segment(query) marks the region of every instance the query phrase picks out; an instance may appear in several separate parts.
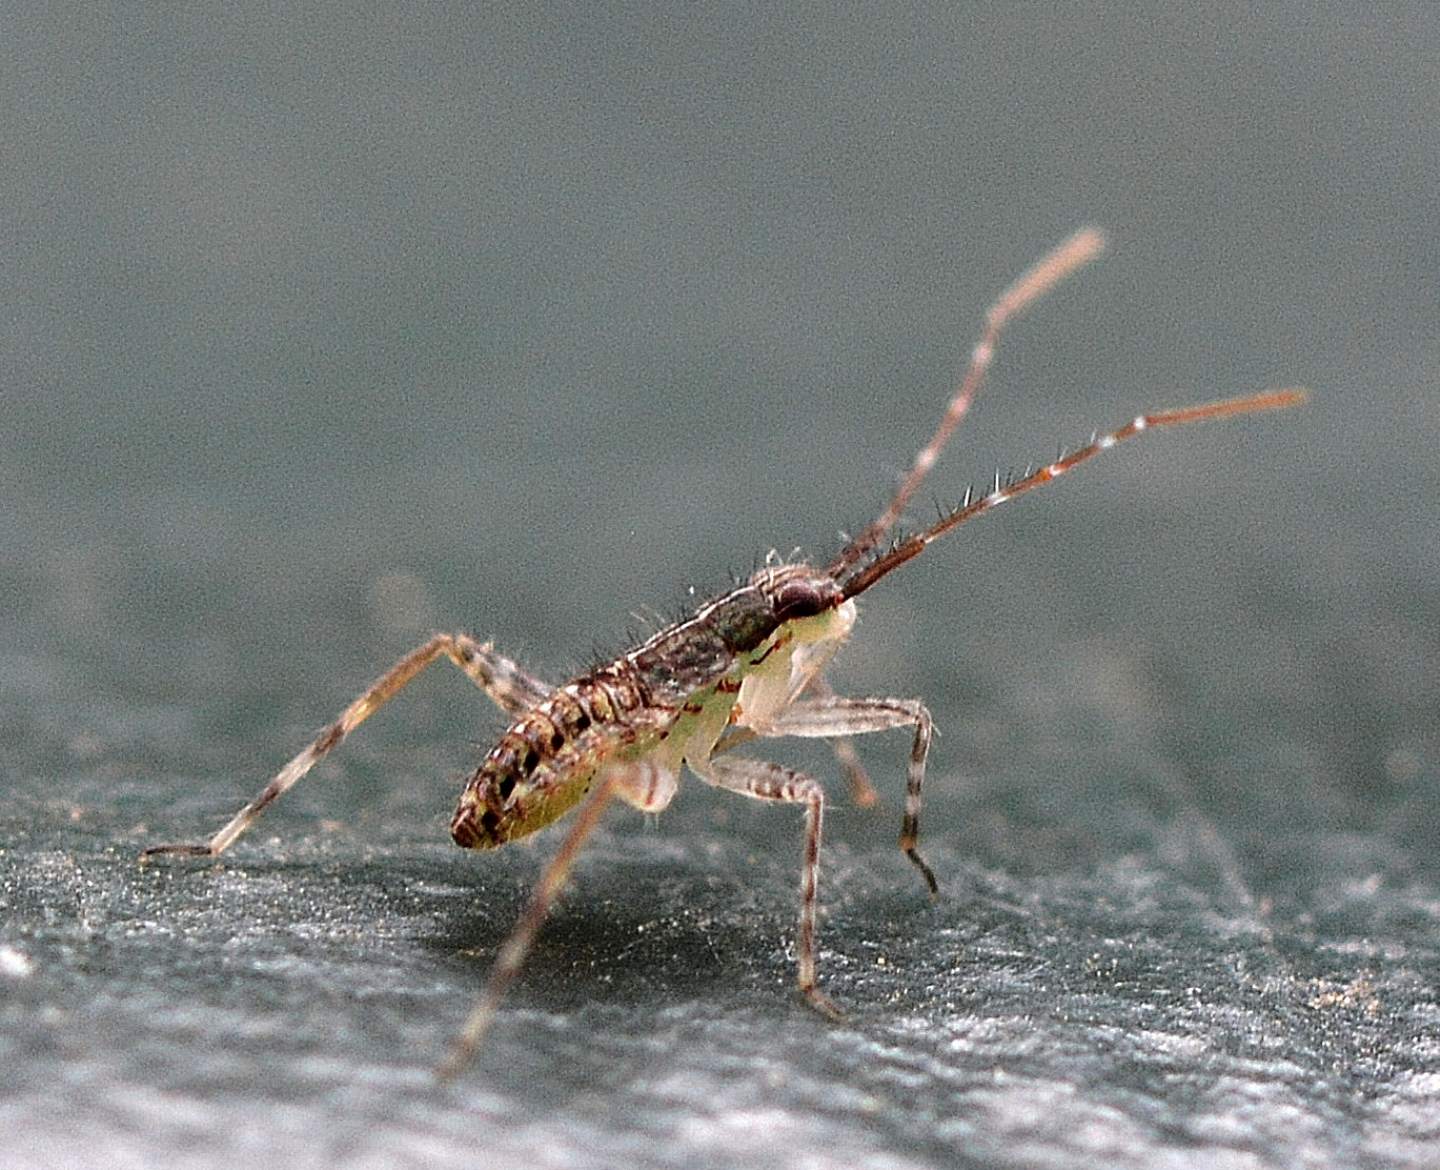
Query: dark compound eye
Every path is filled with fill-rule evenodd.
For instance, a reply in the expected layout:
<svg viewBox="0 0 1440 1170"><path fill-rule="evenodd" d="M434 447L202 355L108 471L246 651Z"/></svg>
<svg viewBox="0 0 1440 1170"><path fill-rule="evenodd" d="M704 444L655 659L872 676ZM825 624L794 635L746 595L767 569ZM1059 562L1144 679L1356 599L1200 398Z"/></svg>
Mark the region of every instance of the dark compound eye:
<svg viewBox="0 0 1440 1170"><path fill-rule="evenodd" d="M773 605L777 618L782 622L814 616L831 607L832 600L828 593L820 591L811 581L795 580L784 583L774 596Z"/></svg>

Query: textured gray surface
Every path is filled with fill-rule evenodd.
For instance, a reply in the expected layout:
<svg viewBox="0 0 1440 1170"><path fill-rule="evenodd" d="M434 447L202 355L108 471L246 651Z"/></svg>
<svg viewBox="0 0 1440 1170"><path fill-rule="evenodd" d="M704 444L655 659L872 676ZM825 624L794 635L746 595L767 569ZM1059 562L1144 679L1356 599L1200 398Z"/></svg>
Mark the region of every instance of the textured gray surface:
<svg viewBox="0 0 1440 1170"><path fill-rule="evenodd" d="M949 6L823 11L558 9L361 18L315 5L293 20L240 12L222 20L42 7L8 23L1 79L6 324L0 336L0 768L0 1118L5 1166L433 1165L548 1166L1423 1167L1440 1161L1440 743L1436 188L1440 34L1428 9L1233 5L1159 24L1134 5L1006 15ZM1317 392L1304 412L1147 440L961 532L875 591L835 681L848 692L923 695L939 721L924 832L944 897L932 906L896 849L904 737L865 745L885 806L850 810L838 783L824 861L821 979L851 1015L832 1027L794 1001L791 955L800 818L688 785L657 825L614 811L469 1076L442 1089L428 1079L554 840L480 857L451 848L444 827L461 778L500 722L452 671L419 682L217 865L136 867L141 845L208 833L376 673L435 626L471 628L555 678L623 642L631 610L678 606L774 546L831 552L836 530L863 524L932 422L988 298L1043 249L1087 220L1109 228L1116 249L1015 329L982 404L934 479L938 497L1149 407L1295 382ZM826 773L825 753L784 747L778 757Z"/></svg>

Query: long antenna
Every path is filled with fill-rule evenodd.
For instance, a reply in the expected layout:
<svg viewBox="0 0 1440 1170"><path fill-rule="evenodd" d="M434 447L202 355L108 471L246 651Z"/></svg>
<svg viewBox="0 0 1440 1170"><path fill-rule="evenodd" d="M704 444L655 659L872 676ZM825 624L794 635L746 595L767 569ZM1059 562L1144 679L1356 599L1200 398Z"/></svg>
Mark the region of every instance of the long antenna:
<svg viewBox="0 0 1440 1170"><path fill-rule="evenodd" d="M1096 257L1106 245L1102 231L1087 226L1074 233L1025 272L1005 290L987 312L984 330L973 350L969 366L956 389L934 434L917 454L911 468L884 511L859 536L851 540L827 571L837 579L866 556L882 541L901 516L907 504L933 466L955 428L968 411L983 383L1005 324L1063 280Z"/></svg>
<svg viewBox="0 0 1440 1170"><path fill-rule="evenodd" d="M1199 422L1262 411L1282 409L1301 404L1308 395L1304 389L1293 388L1276 390L1201 405L1142 414L1118 429L1093 437L1089 443L1018 479L1007 482L997 480L994 489L978 499L969 499L929 528L902 541L840 582L845 598L851 598L865 591L890 572L921 553L929 544L965 522L1013 498L1054 479L1120 443L1157 428Z"/></svg>

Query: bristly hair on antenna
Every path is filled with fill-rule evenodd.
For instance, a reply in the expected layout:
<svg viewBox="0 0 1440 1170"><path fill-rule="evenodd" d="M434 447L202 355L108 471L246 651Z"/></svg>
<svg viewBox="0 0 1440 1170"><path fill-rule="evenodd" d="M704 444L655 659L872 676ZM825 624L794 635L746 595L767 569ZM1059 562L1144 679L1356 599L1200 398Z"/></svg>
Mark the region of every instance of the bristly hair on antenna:
<svg viewBox="0 0 1440 1170"><path fill-rule="evenodd" d="M897 541L887 550L859 568L837 561L838 568L832 569L846 599L859 595L896 568L918 555L930 543L967 521L1015 497L1051 481L1101 453L1150 430L1256 412L1282 409L1298 405L1307 398L1306 390L1290 387L1183 408L1146 413L1115 430L1093 436L1090 442L1044 466L1013 480L996 480L993 490L973 501L968 491L965 502L927 529Z"/></svg>
<svg viewBox="0 0 1440 1170"><path fill-rule="evenodd" d="M840 579L875 550L898 521L914 492L918 489L961 419L965 416L983 384L1001 334L1007 323L1061 282L1095 258L1106 247L1103 233L1095 227L1085 227L1074 233L1025 272L1005 290L988 311L983 332L972 352L971 360L933 435L917 454L911 468L881 515L848 544L828 570L833 577Z"/></svg>

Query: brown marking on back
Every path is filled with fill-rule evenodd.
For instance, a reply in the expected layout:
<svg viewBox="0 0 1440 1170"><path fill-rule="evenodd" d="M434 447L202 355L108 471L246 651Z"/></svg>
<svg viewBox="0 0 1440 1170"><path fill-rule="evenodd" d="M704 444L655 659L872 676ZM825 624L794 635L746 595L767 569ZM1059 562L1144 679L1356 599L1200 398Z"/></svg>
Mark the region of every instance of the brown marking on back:
<svg viewBox="0 0 1440 1170"><path fill-rule="evenodd" d="M757 657L750 660L750 666L757 666L764 662L767 658L777 650L788 644L792 639L787 636L782 636L777 638L766 648L764 652Z"/></svg>

